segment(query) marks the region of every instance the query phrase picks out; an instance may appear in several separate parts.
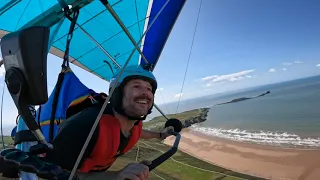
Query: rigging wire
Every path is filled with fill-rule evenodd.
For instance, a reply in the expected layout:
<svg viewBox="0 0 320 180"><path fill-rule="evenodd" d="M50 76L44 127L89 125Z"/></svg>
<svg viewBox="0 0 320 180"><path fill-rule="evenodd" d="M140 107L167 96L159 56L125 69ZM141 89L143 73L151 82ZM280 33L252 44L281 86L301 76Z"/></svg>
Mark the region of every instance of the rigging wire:
<svg viewBox="0 0 320 180"><path fill-rule="evenodd" d="M2 92L1 105L1 134L2 144L2 148L5 149L4 139L3 132L3 115L2 117L3 113L3 102L4 96L5 84L7 83L4 83Z"/></svg>
<svg viewBox="0 0 320 180"><path fill-rule="evenodd" d="M137 4L136 0L135 1L135 3L136 15L138 23L138 26L140 38L141 38L142 33L141 32L140 26L139 19L138 11Z"/></svg>
<svg viewBox="0 0 320 180"><path fill-rule="evenodd" d="M168 109L166 101L165 101L161 91L160 89L159 92L161 96L165 106L168 113L169 115L170 113Z"/></svg>
<svg viewBox="0 0 320 180"><path fill-rule="evenodd" d="M177 113L179 106L183 90L186 77L186 76L188 69L190 59L193 47L195 37L198 24L199 17L201 9L202 4L202 0L200 2L199 10L198 8L198 13L196 21L196 23L193 35L191 46L189 53L189 58L188 56L187 64L185 72L183 81L180 93L178 102L177 106L175 114L176 113Z"/></svg>
<svg viewBox="0 0 320 180"><path fill-rule="evenodd" d="M23 16L31 1L32 0L29 0L29 1L25 7L24 8L21 14L15 27L15 31L16 31L19 24Z"/></svg>
<svg viewBox="0 0 320 180"><path fill-rule="evenodd" d="M110 92L108 97L106 98L104 103L93 125L83 146L78 157L74 166L71 172L68 180L72 180L73 177L79 164L88 145L98 124L100 119L101 118L104 111L116 87L117 86L113 86ZM119 73L115 81L115 84L117 84L121 77L127 65L128 65L133 54L133 52L130 57L129 57Z"/></svg>
<svg viewBox="0 0 320 180"><path fill-rule="evenodd" d="M45 12L44 11L43 7L42 0L38 0L40 8L41 8L41 13Z"/></svg>

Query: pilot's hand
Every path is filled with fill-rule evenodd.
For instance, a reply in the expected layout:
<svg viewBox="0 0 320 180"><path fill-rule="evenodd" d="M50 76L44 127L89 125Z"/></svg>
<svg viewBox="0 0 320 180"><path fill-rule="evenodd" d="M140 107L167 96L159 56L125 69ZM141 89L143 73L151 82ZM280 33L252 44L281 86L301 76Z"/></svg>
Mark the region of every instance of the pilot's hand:
<svg viewBox="0 0 320 180"><path fill-rule="evenodd" d="M170 136L172 135L167 132L171 131L169 130L174 131L174 127L170 126L166 128L161 132L160 140L164 140L165 139L169 136Z"/></svg>
<svg viewBox="0 0 320 180"><path fill-rule="evenodd" d="M145 161L141 162L143 163L131 163L126 166L121 170L119 171L117 180L147 180L149 176L149 167L146 165L150 164L149 162Z"/></svg>

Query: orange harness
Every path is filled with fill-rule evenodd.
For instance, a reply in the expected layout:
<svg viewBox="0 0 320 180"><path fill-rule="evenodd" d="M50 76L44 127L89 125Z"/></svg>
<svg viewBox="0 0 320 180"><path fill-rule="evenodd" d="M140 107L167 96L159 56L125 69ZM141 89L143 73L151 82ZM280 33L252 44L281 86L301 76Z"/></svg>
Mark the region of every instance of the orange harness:
<svg viewBox="0 0 320 180"><path fill-rule="evenodd" d="M98 139L94 148L89 158L86 159L80 169L81 172L98 171L104 171L108 169L115 161L117 157L116 157L120 143L120 124L116 118L108 114L104 114L101 118L99 126L96 128L99 128L99 134ZM130 139L127 145L121 153L123 154L130 150L138 141L140 137L142 130L142 124L141 120L138 124L133 127Z"/></svg>

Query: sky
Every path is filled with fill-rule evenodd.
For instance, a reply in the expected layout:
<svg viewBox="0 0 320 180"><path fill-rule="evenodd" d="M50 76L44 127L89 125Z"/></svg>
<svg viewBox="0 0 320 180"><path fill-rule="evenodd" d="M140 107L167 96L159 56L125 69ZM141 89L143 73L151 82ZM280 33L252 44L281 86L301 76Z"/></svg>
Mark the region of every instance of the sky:
<svg viewBox="0 0 320 180"><path fill-rule="evenodd" d="M320 75L320 1L314 0L297 1L277 0L260 1L254 0L202 0L199 19L182 95L181 100L199 97L207 95L289 80L316 75ZM200 5L200 0L188 0L185 5L172 31L154 72L159 84L155 99L156 104L161 104L178 101L186 68L198 12ZM75 66L71 65L74 72L86 86L98 92L107 92L109 83ZM3 123L5 127L14 125L17 114L16 108L6 88L5 90L3 113ZM50 94L57 80L62 60L53 55L48 54L48 90ZM3 87L4 71L1 67L0 76L1 88Z"/></svg>

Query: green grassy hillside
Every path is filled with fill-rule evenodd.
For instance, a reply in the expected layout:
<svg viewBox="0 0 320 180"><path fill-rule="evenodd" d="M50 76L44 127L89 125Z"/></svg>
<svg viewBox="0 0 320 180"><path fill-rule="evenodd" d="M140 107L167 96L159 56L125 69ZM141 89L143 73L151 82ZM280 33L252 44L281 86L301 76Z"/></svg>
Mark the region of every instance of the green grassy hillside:
<svg viewBox="0 0 320 180"><path fill-rule="evenodd" d="M151 172L150 180L239 180L241 179L260 180L261 178L251 176L231 171L227 169L216 166L196 158L179 150L173 157L162 164ZM136 146L131 151L119 158L113 165L110 170L117 170L121 169L131 162L139 162L143 160L153 160L170 149L170 146L162 143L158 140L140 140ZM187 127L194 123L198 123L205 120L209 109L207 108L203 108L199 109L196 109L178 114L170 114L168 118L177 118L183 123L184 127ZM144 123L144 128L155 130L163 129L166 119L162 117L156 117L154 119ZM14 144L11 137L4 137L4 141L6 146ZM0 177L0 179L6 179L1 177Z"/></svg>
<svg viewBox="0 0 320 180"><path fill-rule="evenodd" d="M167 117L170 118L174 118L179 119L182 123L184 127L188 127L193 124L202 122L206 120L207 114L209 110L209 108L201 108L199 109L195 109L176 114L168 114ZM163 129L164 125L165 125L166 119L162 116L158 116L147 122L144 122L143 126L145 129L158 130Z"/></svg>
<svg viewBox="0 0 320 180"><path fill-rule="evenodd" d="M9 136L4 136L3 138L5 147L7 148L8 147L13 147L13 143L14 143L13 139ZM3 149L2 138L0 138L0 146L1 148L0 149Z"/></svg>
<svg viewBox="0 0 320 180"><path fill-rule="evenodd" d="M151 172L150 180L211 180L237 180L242 179L259 180L263 178L259 178L235 172L208 163L185 153L179 150L173 157L162 164ZM128 153L117 160L110 170L118 170L124 167L129 163L134 162L139 162L143 160L152 160L156 158L171 148L164 144L159 141L154 140L152 141L140 140L138 144Z"/></svg>
<svg viewBox="0 0 320 180"><path fill-rule="evenodd" d="M152 171L151 175L150 180L237 180L241 179L260 180L261 178L251 176L235 172L211 164L196 158L192 156L181 151L178 151L172 158L168 160ZM162 143L158 140L140 140L136 146L128 153L117 160L111 168L113 170L117 170L122 168L129 163L134 162L139 162L143 160L152 160L156 158L162 154L170 149L170 146ZM179 119L182 123L184 127L188 127L192 124L202 122L206 120L207 114L209 110L208 108L201 108L183 112L178 114L169 114L168 117L171 118L175 118ZM159 116L149 121L144 123L144 129L159 130L163 129L166 120L163 116Z"/></svg>

